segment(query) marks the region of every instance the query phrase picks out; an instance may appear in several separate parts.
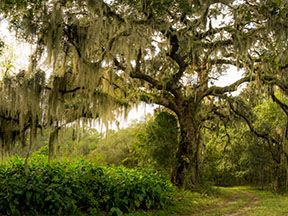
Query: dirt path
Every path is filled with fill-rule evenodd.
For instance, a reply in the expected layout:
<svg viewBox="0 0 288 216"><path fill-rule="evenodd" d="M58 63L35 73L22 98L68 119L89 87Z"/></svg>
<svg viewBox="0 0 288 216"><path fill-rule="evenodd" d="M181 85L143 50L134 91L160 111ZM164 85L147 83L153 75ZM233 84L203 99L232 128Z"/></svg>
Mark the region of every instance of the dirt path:
<svg viewBox="0 0 288 216"><path fill-rule="evenodd" d="M206 209L204 209L200 212L195 213L189 216L200 216L211 215L236 216L240 216L245 215L245 213L255 206L258 202L259 201L256 195L251 192L244 190L234 190L236 191L231 191L232 193L230 197L225 200L225 201L213 206L209 207ZM238 204L238 202L240 202L243 204Z"/></svg>
<svg viewBox="0 0 288 216"><path fill-rule="evenodd" d="M252 193L247 191L241 191L241 193L245 194L245 196L249 198L249 201L243 206L241 208L229 213L225 214L225 216L236 216L245 215L245 213L255 206L258 202L259 201L257 197Z"/></svg>

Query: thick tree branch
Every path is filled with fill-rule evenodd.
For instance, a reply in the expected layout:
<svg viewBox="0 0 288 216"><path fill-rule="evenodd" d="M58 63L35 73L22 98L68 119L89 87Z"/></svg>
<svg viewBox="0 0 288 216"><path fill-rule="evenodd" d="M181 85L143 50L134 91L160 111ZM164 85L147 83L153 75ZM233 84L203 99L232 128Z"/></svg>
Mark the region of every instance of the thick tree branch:
<svg viewBox="0 0 288 216"><path fill-rule="evenodd" d="M142 53L141 54L140 49L137 56L135 69L129 74L131 78L136 79L142 80L150 84L152 87L157 89L158 90L166 90L172 93L174 96L178 94L176 89L174 89L173 90L172 85L164 85L159 81L153 78L153 77L142 72L141 72L140 68L141 64L141 61L140 61ZM117 58L114 58L113 61L114 61L114 65L119 69L126 72L127 68L117 60Z"/></svg>
<svg viewBox="0 0 288 216"><path fill-rule="evenodd" d="M284 103L275 96L277 95L275 95L273 90L271 90L271 96L273 101L277 103L284 112L288 118L288 105Z"/></svg>
<svg viewBox="0 0 288 216"><path fill-rule="evenodd" d="M139 49L137 56L135 70L134 70L131 72L130 72L129 76L134 79L138 79L146 82L156 89L164 92L166 91L170 92L173 96L179 98L181 97L181 93L178 88L174 88L177 86L173 85L176 83L166 83L166 85L155 79L153 77L142 72L141 72L140 68L141 64L141 56L142 54ZM127 69L126 66L125 66L118 61L117 58L114 58L113 60L115 65L117 69L124 71L128 70Z"/></svg>
<svg viewBox="0 0 288 216"><path fill-rule="evenodd" d="M254 78L253 76L248 76L250 77L244 77L229 85L224 87L212 86L204 93L202 98L207 96L209 95L213 95L215 96L220 95L225 93L230 92L236 91L239 86L244 83L255 79Z"/></svg>
<svg viewBox="0 0 288 216"><path fill-rule="evenodd" d="M230 107L233 112L244 120L248 126L251 132L257 136L258 137L263 139L267 142L271 153L274 161L278 162L276 163L280 163L279 153L280 154L282 150L282 148L280 148L282 144L281 141L278 140L272 137L268 132L266 133L261 132L256 129L255 128L249 118L236 108L234 106L232 103L232 101L228 99L227 101L228 101ZM276 143L276 147L275 145Z"/></svg>
<svg viewBox="0 0 288 216"><path fill-rule="evenodd" d="M170 58L176 62L179 67L178 71L173 75L171 80L169 83L169 85L174 85L179 82L188 65L185 61L186 56L181 56L177 53L179 50L180 45L179 44L179 40L177 36L177 35L172 33L172 30L171 30L167 32L166 33L162 32L168 38L171 49L169 54L167 54Z"/></svg>
<svg viewBox="0 0 288 216"><path fill-rule="evenodd" d="M142 52L140 48L137 55L135 70L134 69L131 73L130 71L130 77L133 78L143 80L147 82L157 89L159 90L163 90L164 88L164 86L157 80L146 74L141 72L141 60ZM124 71L126 71L127 68L116 59L118 58L114 58L113 60L116 67L121 70Z"/></svg>
<svg viewBox="0 0 288 216"><path fill-rule="evenodd" d="M134 71L130 73L130 77L133 78L134 78L145 81L152 85L155 88L159 90L163 90L165 89L164 85L163 85L157 80L148 75L141 72Z"/></svg>
<svg viewBox="0 0 288 216"><path fill-rule="evenodd" d="M114 64L118 70L125 71L126 69L126 68L122 63L121 65L120 61L116 60L118 59L116 58L113 59Z"/></svg>
<svg viewBox="0 0 288 216"><path fill-rule="evenodd" d="M141 68L141 62L142 56L142 52L141 48L139 48L136 60L136 64L135 69L136 72L140 72Z"/></svg>
<svg viewBox="0 0 288 216"><path fill-rule="evenodd" d="M156 104L161 105L175 112L176 113L178 113L178 109L173 100L169 99L169 97L165 96L165 95L149 93L145 92L141 92L140 95L140 100L146 103L152 103Z"/></svg>
<svg viewBox="0 0 288 216"><path fill-rule="evenodd" d="M84 87L75 87L75 88L67 90L61 90L60 88L59 92L63 95L71 93L77 92L78 90L85 89ZM44 86L44 90L45 89L50 91L54 89L48 86Z"/></svg>
<svg viewBox="0 0 288 216"><path fill-rule="evenodd" d="M288 84L287 84L282 80L281 80L275 76L271 75L263 75L262 77L261 75L261 80L265 83L270 85L274 85L277 86L283 91L287 94L288 94Z"/></svg>
<svg viewBox="0 0 288 216"><path fill-rule="evenodd" d="M73 93L79 90L84 89L84 87L75 87L75 88L68 90L62 91L64 90L60 90L61 93L64 94Z"/></svg>
<svg viewBox="0 0 288 216"><path fill-rule="evenodd" d="M257 130L255 128L253 125L253 124L249 118L250 117L248 117L242 113L236 108L234 106L231 100L229 99L227 100L230 108L233 112L244 120L248 126L251 132L255 134L258 137L262 138L268 142L269 144L274 143L280 144L279 143L276 139L275 139L268 134L270 133L264 133Z"/></svg>

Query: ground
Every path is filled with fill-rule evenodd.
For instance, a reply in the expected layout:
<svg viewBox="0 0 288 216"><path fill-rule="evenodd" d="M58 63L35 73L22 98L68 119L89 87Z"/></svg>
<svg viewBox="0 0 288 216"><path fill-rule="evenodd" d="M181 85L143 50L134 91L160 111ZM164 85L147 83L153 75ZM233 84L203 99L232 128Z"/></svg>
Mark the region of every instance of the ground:
<svg viewBox="0 0 288 216"><path fill-rule="evenodd" d="M288 216L288 195L282 195L260 190L254 189L250 187L230 187L224 188L215 188L214 191L207 191L214 195L206 195L184 191L177 193L175 205L164 210L153 212L143 212L127 214L131 216L142 216L146 215L153 216L203 216Z"/></svg>

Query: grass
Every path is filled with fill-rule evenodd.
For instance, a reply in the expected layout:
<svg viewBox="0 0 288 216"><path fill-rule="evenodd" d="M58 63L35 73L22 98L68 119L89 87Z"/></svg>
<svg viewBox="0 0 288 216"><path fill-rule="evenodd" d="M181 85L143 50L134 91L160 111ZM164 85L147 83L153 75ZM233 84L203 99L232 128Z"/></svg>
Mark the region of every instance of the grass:
<svg viewBox="0 0 288 216"><path fill-rule="evenodd" d="M284 195L276 194L271 192L263 191L252 190L253 193L257 196L259 201L258 201L257 205L256 205L248 211L246 215L249 216L281 216L288 215L288 194Z"/></svg>
<svg viewBox="0 0 288 216"><path fill-rule="evenodd" d="M200 212L214 207L220 204L224 204L225 201L231 196L231 192L222 188L217 188L216 192L215 192L211 195L207 195L194 192L186 191L178 191L176 195L174 205L172 205L168 208L164 210L153 211L147 212L143 211L134 213L127 214L127 215L132 216L152 216L183 215L190 215L196 212Z"/></svg>
<svg viewBox="0 0 288 216"><path fill-rule="evenodd" d="M210 195L204 195L196 192L180 191L176 194L174 205L164 210L145 212L144 211L127 214L129 216L165 216L169 215L174 216L178 215L187 216L213 216L234 215L257 216L281 216L288 215L288 195L281 195L266 191L261 191L248 187L238 187L222 188L216 188L217 193Z"/></svg>

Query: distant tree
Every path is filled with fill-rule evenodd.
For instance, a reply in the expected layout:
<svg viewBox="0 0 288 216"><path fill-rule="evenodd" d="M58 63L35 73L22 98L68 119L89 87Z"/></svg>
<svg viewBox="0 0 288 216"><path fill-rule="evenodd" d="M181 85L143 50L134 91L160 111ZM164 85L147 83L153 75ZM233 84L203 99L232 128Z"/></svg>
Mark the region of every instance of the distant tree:
<svg viewBox="0 0 288 216"><path fill-rule="evenodd" d="M104 136L98 141L96 148L92 151L90 153L87 157L92 160L95 160L95 158L99 158L101 162L105 164L116 165L123 165L129 167L133 167L142 166L143 162L144 158L143 151L140 146L144 143L142 137L145 136L145 132L146 122L139 122L137 123L135 122L128 127L120 129L116 131L112 130L108 130ZM148 167L150 162L148 161L144 161L145 165Z"/></svg>
<svg viewBox="0 0 288 216"><path fill-rule="evenodd" d="M286 96L282 95L279 90L276 94L272 93L272 97L271 95L266 92L266 97L262 97L262 101L253 108L249 107L248 101L243 98L235 98L233 102L230 100L230 106L234 113L242 118L248 126L250 130L258 139L250 139L255 141L255 145L260 144L267 146L265 148L269 153L273 162L273 186L276 191L286 186L287 182L283 184L283 177L281 177L285 175L288 176L287 172L283 175L282 171L283 167L287 170L287 155L286 151L287 145L286 139L287 123L287 117L285 113L277 103L275 100L284 104L286 100ZM251 148L250 151L256 150L256 148ZM252 154L254 152L249 152ZM250 160L251 162L254 160Z"/></svg>

